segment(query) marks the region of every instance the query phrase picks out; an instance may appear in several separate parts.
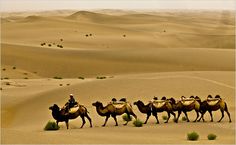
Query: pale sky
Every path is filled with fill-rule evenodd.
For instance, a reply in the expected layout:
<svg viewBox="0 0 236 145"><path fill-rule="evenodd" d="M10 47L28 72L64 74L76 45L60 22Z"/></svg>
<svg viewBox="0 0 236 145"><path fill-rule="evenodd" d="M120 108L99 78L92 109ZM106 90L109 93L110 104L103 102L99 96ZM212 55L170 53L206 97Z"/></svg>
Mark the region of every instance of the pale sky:
<svg viewBox="0 0 236 145"><path fill-rule="evenodd" d="M236 0L0 0L0 11L2 12L11 11L9 12L20 11L32 11L55 10L67 9L76 10L99 9L148 9L152 10L167 9L193 9L218 10L224 9L229 10L236 10Z"/></svg>

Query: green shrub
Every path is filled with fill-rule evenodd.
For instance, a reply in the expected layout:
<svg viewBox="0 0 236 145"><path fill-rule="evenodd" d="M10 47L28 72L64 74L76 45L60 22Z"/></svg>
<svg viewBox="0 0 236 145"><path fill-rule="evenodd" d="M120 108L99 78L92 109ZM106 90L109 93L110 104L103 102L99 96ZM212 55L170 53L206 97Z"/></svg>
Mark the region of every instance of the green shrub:
<svg viewBox="0 0 236 145"><path fill-rule="evenodd" d="M57 125L55 121L48 121L48 122L44 128L44 130L47 130L45 131L50 130L57 130L61 127L57 126Z"/></svg>
<svg viewBox="0 0 236 145"><path fill-rule="evenodd" d="M55 76L55 77L52 78L56 79L62 79L62 77L60 77Z"/></svg>
<svg viewBox="0 0 236 145"><path fill-rule="evenodd" d="M82 79L82 80L86 78L82 77L78 77L78 79Z"/></svg>
<svg viewBox="0 0 236 145"><path fill-rule="evenodd" d="M143 126L143 122L138 119L133 122L133 123L135 127L142 127Z"/></svg>
<svg viewBox="0 0 236 145"><path fill-rule="evenodd" d="M129 115L129 116L126 114L125 113L122 117L124 121L132 121L132 116Z"/></svg>
<svg viewBox="0 0 236 145"><path fill-rule="evenodd" d="M106 79L106 77L105 76L99 77L98 75L97 79Z"/></svg>
<svg viewBox="0 0 236 145"><path fill-rule="evenodd" d="M187 139L193 141L198 140L199 137L198 132L197 134L194 130L193 132L187 134Z"/></svg>
<svg viewBox="0 0 236 145"><path fill-rule="evenodd" d="M6 85L11 85L10 82L6 82Z"/></svg>
<svg viewBox="0 0 236 145"><path fill-rule="evenodd" d="M169 118L167 116L163 115L162 118L163 120L167 120Z"/></svg>
<svg viewBox="0 0 236 145"><path fill-rule="evenodd" d="M207 136L208 140L215 140L217 136L216 135L211 133L212 134L210 134Z"/></svg>
<svg viewBox="0 0 236 145"><path fill-rule="evenodd" d="M187 119L184 115L182 118L182 121L187 121Z"/></svg>

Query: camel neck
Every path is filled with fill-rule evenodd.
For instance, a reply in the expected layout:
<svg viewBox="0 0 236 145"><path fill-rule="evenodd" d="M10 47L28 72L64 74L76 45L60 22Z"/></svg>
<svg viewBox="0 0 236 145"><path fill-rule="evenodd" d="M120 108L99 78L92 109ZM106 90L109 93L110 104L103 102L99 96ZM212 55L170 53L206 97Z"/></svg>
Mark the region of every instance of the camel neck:
<svg viewBox="0 0 236 145"><path fill-rule="evenodd" d="M97 113L102 116L104 116L107 112L105 108L104 109L103 105L99 106L96 106Z"/></svg>

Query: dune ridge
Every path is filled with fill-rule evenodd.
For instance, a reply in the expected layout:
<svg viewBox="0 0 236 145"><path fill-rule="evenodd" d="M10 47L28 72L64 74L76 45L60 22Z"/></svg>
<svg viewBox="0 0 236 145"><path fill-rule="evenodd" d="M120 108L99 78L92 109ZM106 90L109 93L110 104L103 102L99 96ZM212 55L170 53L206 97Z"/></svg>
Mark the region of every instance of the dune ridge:
<svg viewBox="0 0 236 145"><path fill-rule="evenodd" d="M107 9L90 11L78 10L67 11L27 12L6 14L2 14L1 67L1 143L6 144L111 144L186 144L194 143L186 140L186 134L192 131L198 132L201 138L193 144L235 144L235 29L234 12L228 11L139 11L112 10ZM156 124L155 117L150 117L149 123L140 128L133 127L132 121L124 127L122 117L117 117L119 126L115 127L114 120L109 119L106 127L101 127L105 118L98 115L92 103L96 101L100 101L106 104L114 97L118 99L125 97L131 104L135 101L141 100L146 104L156 96L160 98L164 96L179 99L183 95L187 97L192 95L199 96L203 101L210 94L214 96L219 94L227 103L233 123L229 123L226 115L220 124L216 122L221 116L220 111L213 112L214 122L210 122L210 115L206 113L205 118L206 122L186 122L181 120L182 114L178 124L174 123L171 116L169 123L165 124L162 118L166 113L158 113L160 124ZM93 121L93 128L89 128L88 120L83 129L79 128L82 122L80 118L70 121L70 127L68 131L64 123L59 124L60 130L53 132L43 131L44 126L49 120L53 120L49 107L55 103L61 107L68 101L70 93L74 94L76 100L87 108ZM139 112L137 106L132 105L134 110L140 120L145 121L146 115ZM210 141L206 138L209 133L213 133L217 135L216 141ZM191 121L195 119L196 115L194 111L188 113Z"/></svg>

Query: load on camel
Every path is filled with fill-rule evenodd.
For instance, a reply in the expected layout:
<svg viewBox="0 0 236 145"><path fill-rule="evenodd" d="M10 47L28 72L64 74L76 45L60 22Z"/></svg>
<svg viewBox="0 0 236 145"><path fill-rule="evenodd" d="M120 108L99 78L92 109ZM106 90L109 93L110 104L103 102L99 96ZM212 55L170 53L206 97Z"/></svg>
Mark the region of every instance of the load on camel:
<svg viewBox="0 0 236 145"><path fill-rule="evenodd" d="M102 116L106 117L104 124L101 126L105 126L107 122L110 117L110 116L114 118L116 125L114 126L118 126L118 124L116 116L117 116L121 115L125 113L130 117L131 114L136 120L137 118L137 117L134 113L131 104L127 102L125 98L122 98L118 103L113 97L112 101L105 106L103 106L103 104L101 102L97 101L95 103L91 104L96 107L96 110L99 115ZM127 125L128 124L128 120L127 122L123 125Z"/></svg>
<svg viewBox="0 0 236 145"><path fill-rule="evenodd" d="M160 100L157 99L157 97L154 97L152 101L151 101L147 104L146 105L140 100L139 100L135 102L134 101L134 105L137 105L138 108L141 113L147 114L146 121L143 123L146 124L150 116L153 115L156 119L158 125L159 122L157 114L158 112L162 112L166 111L168 115L168 117L166 121L164 122L167 123L168 123L170 116L171 113L174 117L174 120L176 120L176 116L174 112L173 111L172 105L169 102L166 98L167 97L162 97L162 99Z"/></svg>

